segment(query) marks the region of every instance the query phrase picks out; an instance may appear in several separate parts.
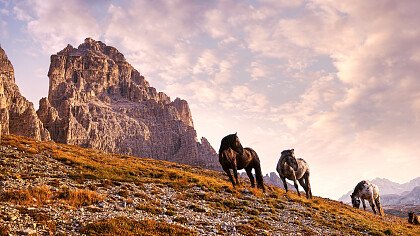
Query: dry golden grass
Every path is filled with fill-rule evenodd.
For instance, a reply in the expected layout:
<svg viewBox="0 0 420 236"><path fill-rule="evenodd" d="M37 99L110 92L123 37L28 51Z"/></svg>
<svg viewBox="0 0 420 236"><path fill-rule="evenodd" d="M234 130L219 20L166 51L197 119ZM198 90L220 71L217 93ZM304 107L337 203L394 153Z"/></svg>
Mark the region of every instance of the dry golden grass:
<svg viewBox="0 0 420 236"><path fill-rule="evenodd" d="M52 193L49 187L45 185L40 185L42 186L36 186L28 189L16 190L4 190L0 191L0 202L9 202L14 204L25 205L42 205L46 203L51 198L52 194Z"/></svg>
<svg viewBox="0 0 420 236"><path fill-rule="evenodd" d="M50 188L46 185L42 185L26 189L8 190L4 190L0 191L0 202L7 202L19 205L27 206L28 205L43 205L51 203L57 199L71 206L76 207L84 206L93 204L103 200L103 196L94 191L82 189L75 189L63 188L56 192L52 192Z"/></svg>
<svg viewBox="0 0 420 236"><path fill-rule="evenodd" d="M60 144L52 142L40 142L24 137L12 135L7 135L2 140L2 144L15 147L19 150L29 153L45 153L67 165L75 167L78 171L71 176L75 180L92 179L108 179L113 181L143 183L151 182L156 183L161 183L179 189L185 189L194 186L201 186L206 187L210 190L219 191L226 188L231 189L230 184L225 181L226 177L216 172L196 167L151 159L149 158L140 158L123 155L113 154L107 154L94 149L87 149L76 146Z"/></svg>
<svg viewBox="0 0 420 236"><path fill-rule="evenodd" d="M253 235L257 235L257 231L256 230L253 226L246 224L240 224L236 226L238 232L242 234L243 235L251 236Z"/></svg>
<svg viewBox="0 0 420 236"><path fill-rule="evenodd" d="M82 182L88 179L100 179L103 185L115 185L121 182L134 182L138 187L146 183L153 183L171 187L180 191L197 186L207 190L203 196L178 196L185 198L200 198L206 200L210 207L221 210L235 210L249 207L243 204L248 201L256 201L248 195L241 192L247 187L233 188L224 173L212 171L190 166L146 158L138 158L124 155L108 154L92 149L86 149L75 146L59 144L52 142L38 142L27 138L12 135L3 137L1 145L9 145L30 154L37 153L49 155L53 158L73 167L76 171L68 174L76 180ZM315 225L336 229L348 235L359 235L363 232L367 232L372 235L420 235L420 228L408 224L406 220L388 215L380 217L332 200L316 197L310 200L290 192L286 194L284 190L274 187L268 187L267 193L263 193L257 189L250 190L254 198L261 203L266 205L273 211L279 211L290 210L289 201L303 206L304 210L294 209L297 215L304 216L310 216ZM0 193L0 201L29 204L37 204L47 202L52 198L46 188L40 191L26 189L28 190L8 190ZM62 201L67 201L74 206L79 206L101 200L101 196L94 195L94 191L86 190L81 190L72 196L57 198ZM254 233L253 227L243 225L237 229L246 233ZM101 234L109 231L89 231L88 229L98 229L96 223L85 229L92 234ZM232 198L222 199L217 195L221 192L232 194ZM103 228L118 223L108 222L102 222ZM32 196L36 196L35 198L37 203L33 202ZM126 223L136 225L136 222ZM121 225L122 229L127 226Z"/></svg>
<svg viewBox="0 0 420 236"><path fill-rule="evenodd" d="M2 225L0 225L0 236L8 236L9 234L9 227Z"/></svg>
<svg viewBox="0 0 420 236"><path fill-rule="evenodd" d="M138 235L147 236L174 235L195 235L191 230L175 224L169 224L165 222L158 222L154 220L143 220L137 221L127 218L121 217L119 218L108 219L86 225L82 230L82 233L89 235Z"/></svg>
<svg viewBox="0 0 420 236"><path fill-rule="evenodd" d="M62 188L59 192L57 198L62 200L71 206L76 207L92 205L101 201L105 198L104 197L94 191L83 189L70 189L66 187Z"/></svg>
<svg viewBox="0 0 420 236"><path fill-rule="evenodd" d="M156 206L152 204L148 204L149 203L145 204L140 204L136 206L136 209L138 209L149 213L158 215L159 214L163 213L163 210L159 207Z"/></svg>
<svg viewBox="0 0 420 236"><path fill-rule="evenodd" d="M364 211L361 209L355 209L348 205L328 199L318 197L314 197L311 201L304 197L300 197L293 193L288 193L285 197L292 201L297 202L308 207L309 212L304 212L301 214L308 214L320 225L322 225L339 230L344 233L350 235L360 235L360 231L365 231L372 235L420 235L420 227L410 227L404 219L388 215L381 217L370 212Z"/></svg>

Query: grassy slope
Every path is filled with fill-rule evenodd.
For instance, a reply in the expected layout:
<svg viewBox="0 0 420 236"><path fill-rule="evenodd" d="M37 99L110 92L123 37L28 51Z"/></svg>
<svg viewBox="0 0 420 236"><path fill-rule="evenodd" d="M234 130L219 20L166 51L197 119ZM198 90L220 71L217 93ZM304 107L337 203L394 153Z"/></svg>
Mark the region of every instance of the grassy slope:
<svg viewBox="0 0 420 236"><path fill-rule="evenodd" d="M179 191L188 188L198 186L206 189L216 197L219 192L226 191L239 198L243 189L233 189L224 174L196 167L146 158L138 158L125 155L107 154L97 150L80 148L76 146L65 145L52 142L40 142L22 137L10 135L3 137L2 145L9 145L27 153L35 154L40 153L47 154L65 164L73 166L79 170L77 175L72 177L78 179L106 179L125 182L156 183L167 185ZM317 197L311 200L299 197L292 193L285 194L284 190L274 187L269 187L267 193L264 194L258 190L250 190L260 201L275 209L280 204L287 204L291 202L299 203L305 209L299 214L308 215L318 224L329 228L338 229L345 234L358 235L362 232L372 235L420 235L420 227L409 225L405 220L388 215L382 218L361 210L354 209L339 202ZM101 230L117 227L111 220L90 225L86 230L100 234L106 232ZM228 210L233 207L227 201L223 206ZM144 222L134 222L131 224L144 226ZM154 223L145 222L150 226ZM161 230L168 230L167 227Z"/></svg>

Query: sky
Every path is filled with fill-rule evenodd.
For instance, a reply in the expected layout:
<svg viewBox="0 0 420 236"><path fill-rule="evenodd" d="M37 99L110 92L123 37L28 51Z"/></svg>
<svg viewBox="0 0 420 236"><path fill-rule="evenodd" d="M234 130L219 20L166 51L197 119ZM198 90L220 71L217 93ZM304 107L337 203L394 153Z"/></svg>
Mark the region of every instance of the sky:
<svg viewBox="0 0 420 236"><path fill-rule="evenodd" d="M173 99L180 97L188 101L198 135L206 137L217 151L224 135L237 132L243 145L255 149L261 160L264 173L274 172L282 150L294 148L296 156L307 160L311 170L311 182L314 195L337 199L355 186L360 180L380 177L403 183L419 176L420 162L420 16L420 1L411 0L349 1L319 0L251 0L247 1L221 0L210 1L176 0L171 1L111 0L26 0L22 1L0 0L0 43L14 66L16 81L23 95L37 106L40 98L48 95L48 72L50 56L70 44L76 47L88 37L92 37L118 49L127 59L157 90L165 92Z"/></svg>

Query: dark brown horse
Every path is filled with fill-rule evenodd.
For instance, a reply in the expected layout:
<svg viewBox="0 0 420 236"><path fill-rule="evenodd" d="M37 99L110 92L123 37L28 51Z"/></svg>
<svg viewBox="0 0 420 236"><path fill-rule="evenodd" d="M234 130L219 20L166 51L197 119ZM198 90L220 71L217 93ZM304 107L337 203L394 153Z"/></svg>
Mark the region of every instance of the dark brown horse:
<svg viewBox="0 0 420 236"><path fill-rule="evenodd" d="M415 215L414 212L409 212L408 214L409 218L408 219L408 223L416 225L420 225L420 216Z"/></svg>
<svg viewBox="0 0 420 236"><path fill-rule="evenodd" d="M244 168L250 180L252 187L255 187L254 178L252 173L252 169L256 169L255 170L256 179L258 187L265 191L265 188L263 182L263 178L259 158L257 154L253 149L249 148L243 148L236 133L228 135L222 139L221 144L219 151L219 161L234 187L239 184L238 176L237 171ZM233 178L230 169L232 169L234 174L235 180Z"/></svg>

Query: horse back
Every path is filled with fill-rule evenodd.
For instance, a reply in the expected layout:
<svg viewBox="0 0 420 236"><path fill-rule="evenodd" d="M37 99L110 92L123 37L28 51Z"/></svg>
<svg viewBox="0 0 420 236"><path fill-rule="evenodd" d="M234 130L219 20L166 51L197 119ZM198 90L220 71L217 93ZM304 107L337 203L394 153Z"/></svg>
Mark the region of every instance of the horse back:
<svg viewBox="0 0 420 236"><path fill-rule="evenodd" d="M353 193L357 196L362 199L377 199L379 196L379 189L376 185L364 180L365 181L362 181L357 184Z"/></svg>
<svg viewBox="0 0 420 236"><path fill-rule="evenodd" d="M250 165L254 166L256 162L257 163L259 164L260 162L259 158L257 154L252 148L246 147L244 150L243 155L239 156L238 155L236 160L237 162L238 169L242 169L247 167Z"/></svg>
<svg viewBox="0 0 420 236"><path fill-rule="evenodd" d="M297 179L301 179L304 175L308 173L309 175L309 166L305 160L301 158L297 158L298 168L298 169L295 174Z"/></svg>

